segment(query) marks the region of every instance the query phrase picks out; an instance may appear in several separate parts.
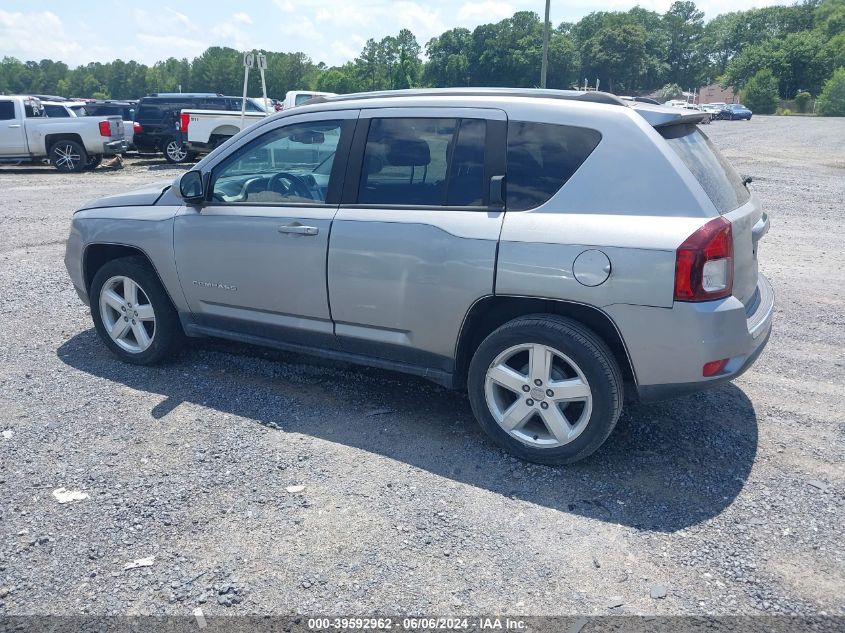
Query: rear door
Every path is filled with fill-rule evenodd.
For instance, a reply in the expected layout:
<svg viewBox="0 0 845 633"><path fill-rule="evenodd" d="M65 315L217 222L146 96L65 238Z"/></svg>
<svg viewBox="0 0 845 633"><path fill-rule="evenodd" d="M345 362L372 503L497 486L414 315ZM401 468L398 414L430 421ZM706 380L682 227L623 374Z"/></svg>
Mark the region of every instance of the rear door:
<svg viewBox="0 0 845 633"><path fill-rule="evenodd" d="M15 100L0 98L0 155L13 156L19 156L28 153L24 128L22 124L23 113L19 111L20 107Z"/></svg>
<svg viewBox="0 0 845 633"><path fill-rule="evenodd" d="M507 121L504 111L493 109L435 108L391 108L361 111L344 185L344 200L333 222L328 261L329 298L339 344L349 351L451 371L457 337L465 315L476 300L493 292L496 251L504 210L490 198L490 179L504 174L504 152Z"/></svg>

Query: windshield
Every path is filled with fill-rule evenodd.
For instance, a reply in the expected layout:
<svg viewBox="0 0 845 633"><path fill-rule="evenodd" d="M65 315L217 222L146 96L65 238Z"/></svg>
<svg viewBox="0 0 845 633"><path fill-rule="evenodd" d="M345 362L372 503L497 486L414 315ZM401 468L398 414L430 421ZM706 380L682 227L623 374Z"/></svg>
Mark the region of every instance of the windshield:
<svg viewBox="0 0 845 633"><path fill-rule="evenodd" d="M743 183L741 178L704 133L694 125L673 125L659 130L670 146L698 181L720 214L728 213L745 203L750 198L750 193Z"/></svg>

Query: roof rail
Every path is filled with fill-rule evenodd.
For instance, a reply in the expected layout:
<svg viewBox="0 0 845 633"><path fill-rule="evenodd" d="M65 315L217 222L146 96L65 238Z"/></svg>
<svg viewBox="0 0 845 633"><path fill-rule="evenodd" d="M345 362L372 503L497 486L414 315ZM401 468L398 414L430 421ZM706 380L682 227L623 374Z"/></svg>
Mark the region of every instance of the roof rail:
<svg viewBox="0 0 845 633"><path fill-rule="evenodd" d="M353 93L334 96L318 96L306 101L302 105L309 105L330 102L384 98L426 96L458 96L465 97L482 96L525 97L570 100L598 103L602 104L627 106L626 102L607 92L566 90L515 88L427 88L421 89L393 90Z"/></svg>

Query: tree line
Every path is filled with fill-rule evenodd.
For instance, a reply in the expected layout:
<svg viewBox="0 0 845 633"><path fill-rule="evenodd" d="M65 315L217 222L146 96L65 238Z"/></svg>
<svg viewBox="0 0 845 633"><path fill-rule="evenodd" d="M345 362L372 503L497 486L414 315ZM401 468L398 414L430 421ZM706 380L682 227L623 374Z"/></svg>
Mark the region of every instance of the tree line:
<svg viewBox="0 0 845 633"><path fill-rule="evenodd" d="M800 90L816 96L837 68L845 67L845 0L808 0L789 6L777 6L726 13L705 22L703 14L692 1L677 1L663 14L638 7L625 11L597 11L574 23L561 23L550 30L548 88L570 88L585 82L618 94L644 94L671 83L689 90L715 81L741 90L765 73L770 87L781 99L793 99ZM328 67L302 53L264 51L268 60L268 95L278 98L291 89L314 89L340 93L413 87L484 86L537 87L542 56L543 22L535 12L522 11L499 22L479 25L475 29L453 28L421 45L411 31L403 28L397 35L367 40L359 56L343 65ZM155 92L193 91L241 94L243 77L240 52L230 48L212 46L194 60L170 58L149 66L132 61L94 62L73 69L59 60L21 61L6 56L0 63L0 92L125 99ZM261 94L257 73L251 73L250 95Z"/></svg>

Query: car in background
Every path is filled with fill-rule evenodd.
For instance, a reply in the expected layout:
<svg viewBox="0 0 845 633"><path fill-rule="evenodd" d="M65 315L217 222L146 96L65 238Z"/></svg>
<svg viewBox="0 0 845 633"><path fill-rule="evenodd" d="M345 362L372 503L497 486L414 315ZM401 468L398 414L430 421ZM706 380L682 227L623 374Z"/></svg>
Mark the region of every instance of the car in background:
<svg viewBox="0 0 845 633"><path fill-rule="evenodd" d="M314 91L288 91L286 94L281 107L282 110L298 106L315 97L321 97L336 96L335 93Z"/></svg>
<svg viewBox="0 0 845 633"><path fill-rule="evenodd" d="M80 172L86 169L94 169L101 161L103 156L111 156L125 150L126 144L123 133L123 123L119 117L97 117L68 115L49 117L45 116L41 101L29 95L8 96L0 95L0 163L36 162L47 158L61 172Z"/></svg>
<svg viewBox="0 0 845 633"><path fill-rule="evenodd" d="M682 109L691 110L697 112L702 112L705 116L701 119L700 124L710 124L712 117L710 113L704 109L704 107L700 105L689 103L685 104Z"/></svg>
<svg viewBox="0 0 845 633"><path fill-rule="evenodd" d="M265 101L261 99L255 99L247 98L247 104L257 106L260 111L251 108L242 114L240 109L236 111L202 110L185 109L180 112L180 130L181 138L190 154L201 154L208 153L243 129L276 112L272 105L270 110L265 110Z"/></svg>
<svg viewBox="0 0 845 633"><path fill-rule="evenodd" d="M138 103L134 123L134 144L140 153L163 153L166 160L171 163L187 162L196 158L196 154L187 149L179 129L181 111L185 109L227 111L241 111L242 97L228 96L217 93L158 93L141 98ZM263 112L258 103L247 100L246 112Z"/></svg>
<svg viewBox="0 0 845 633"><path fill-rule="evenodd" d="M131 100L96 100L86 103L85 110L88 115L97 116L121 116L124 123L124 131L125 137L131 149L134 147L134 122L137 105L137 101Z"/></svg>
<svg viewBox="0 0 845 633"><path fill-rule="evenodd" d="M86 115L86 103L81 101L59 100L61 101L47 100L41 100L44 116L51 118L68 118Z"/></svg>
<svg viewBox="0 0 845 633"><path fill-rule="evenodd" d="M742 104L728 104L725 111L726 115L724 118L731 120L751 120L753 112Z"/></svg>

